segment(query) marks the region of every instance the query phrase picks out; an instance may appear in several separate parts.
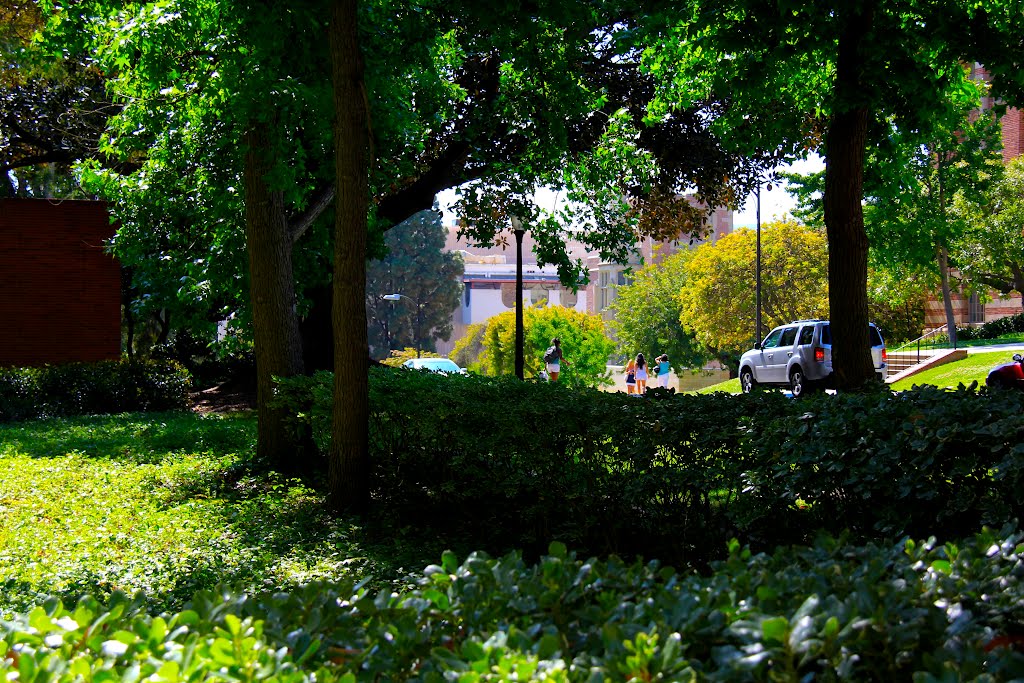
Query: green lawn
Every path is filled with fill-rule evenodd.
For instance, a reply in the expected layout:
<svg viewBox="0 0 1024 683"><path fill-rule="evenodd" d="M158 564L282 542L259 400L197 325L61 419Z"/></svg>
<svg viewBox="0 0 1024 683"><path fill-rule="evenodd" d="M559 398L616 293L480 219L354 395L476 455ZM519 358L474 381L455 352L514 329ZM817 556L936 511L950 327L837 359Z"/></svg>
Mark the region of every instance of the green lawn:
<svg viewBox="0 0 1024 683"><path fill-rule="evenodd" d="M131 594L143 590L157 609L180 607L196 590L223 584L246 588L285 588L319 579L368 578L385 584L405 573L398 568L405 546L421 550L426 544L388 537L385 544L364 542L370 535L359 525L327 516L321 487L256 470L249 466L255 437L255 417L200 417L187 412L57 419L0 425L0 615L32 604L46 593L70 599L86 591L102 599L116 589ZM418 569L440 556L439 550L425 557L415 556L408 570Z"/></svg>
<svg viewBox="0 0 1024 683"><path fill-rule="evenodd" d="M909 389L915 385L931 385L943 388L956 388L959 384L970 385L974 380L983 385L988 372L994 366L1011 360L1013 352L1005 350L970 354L965 359L936 367L890 385L895 392ZM732 379L700 390L696 393L711 393L715 392L740 393L739 379Z"/></svg>
<svg viewBox="0 0 1024 683"><path fill-rule="evenodd" d="M964 359L929 369L891 385L892 389L898 391L909 389L915 385L933 385L941 388L956 387L960 384L969 385L975 381L983 385L988 372L993 366L1010 361L1014 352L1005 351L998 351L970 354Z"/></svg>

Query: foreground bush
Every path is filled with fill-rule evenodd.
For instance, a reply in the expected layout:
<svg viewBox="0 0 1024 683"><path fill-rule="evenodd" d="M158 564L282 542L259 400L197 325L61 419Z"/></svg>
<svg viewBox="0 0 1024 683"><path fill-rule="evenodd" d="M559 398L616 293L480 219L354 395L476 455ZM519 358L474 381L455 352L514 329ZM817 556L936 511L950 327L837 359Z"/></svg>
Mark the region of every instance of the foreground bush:
<svg viewBox="0 0 1024 683"><path fill-rule="evenodd" d="M534 565L513 554L496 561L477 554L460 564L448 553L440 566L428 566L412 590L372 594L359 586L315 584L289 593L250 596L224 591L199 594L185 611L151 617L143 601L117 597L104 607L87 597L68 610L55 600L0 625L0 669L21 683L133 680L164 681L229 680L233 681L516 680L581 681L623 680L728 681L868 680L881 681L1015 680L1024 675L1024 657L1014 648L1024 600L1021 534L985 532L957 547L907 542L886 546L853 547L826 538L812 547L756 556L736 545L711 576L675 572L659 565L576 559L557 544Z"/></svg>
<svg viewBox="0 0 1024 683"><path fill-rule="evenodd" d="M594 554L655 557L677 564L701 566L721 552L722 539L737 536L757 549L808 542L819 529L838 534L849 528L856 540L893 539L903 535L953 538L986 525L999 526L1024 514L1024 395L970 390L947 392L925 387L908 392L818 396L796 402L777 392L745 396L650 394L648 399L591 391L571 391L557 385L381 370L371 372L371 448L377 515L391 516L393 526L428 526L447 534L462 532L475 548L540 552L552 538ZM292 386L294 413L313 423L319 444L326 449L330 420L330 377L323 375Z"/></svg>
<svg viewBox="0 0 1024 683"><path fill-rule="evenodd" d="M0 368L0 422L51 417L145 411L183 410L188 407L191 379L187 369L173 361L103 361L94 363L74 363L36 368Z"/></svg>

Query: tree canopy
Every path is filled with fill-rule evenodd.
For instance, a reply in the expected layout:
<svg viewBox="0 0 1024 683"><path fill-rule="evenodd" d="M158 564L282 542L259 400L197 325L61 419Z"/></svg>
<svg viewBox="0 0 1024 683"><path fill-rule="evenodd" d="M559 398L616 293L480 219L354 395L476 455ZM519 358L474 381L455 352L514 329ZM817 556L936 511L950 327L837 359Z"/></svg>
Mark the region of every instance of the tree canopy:
<svg viewBox="0 0 1024 683"><path fill-rule="evenodd" d="M936 123L940 123L975 92L963 63L980 60L989 69L995 94L1012 104L1024 98L1024 71L1021 67L1020 35L1024 34L1024 13L1019 0L979 4L883 0L793 4L758 0L735 0L714 4L693 0L683 12L674 7L663 14L657 43L645 56L646 69L661 76L660 100L652 115L663 115L679 105L716 96L728 102L714 125L736 149L773 150L781 156L801 155L806 149L821 149L826 160L824 215L830 247L829 274L832 321L837 330L834 363L837 385L843 389L858 387L873 378L867 335L867 243L862 210L865 149L889 133L891 125L929 141Z"/></svg>
<svg viewBox="0 0 1024 683"><path fill-rule="evenodd" d="M686 281L679 295L682 305L681 324L708 352L728 361L751 346L755 339L756 302L754 294L756 246L756 231L740 229L723 237L713 244L704 244L695 251L687 266ZM762 226L762 321L766 329L795 320L828 317L827 241L823 233L790 220L773 222Z"/></svg>
<svg viewBox="0 0 1024 683"><path fill-rule="evenodd" d="M419 213L388 231L384 237L388 255L367 265L366 305L370 351L372 358L385 358L390 350L410 347L433 352L436 338L448 340L453 332L452 313L459 307L462 293L461 278L464 268L459 255L444 251L446 232L437 209ZM381 297L392 294L402 294L398 302L388 302Z"/></svg>
<svg viewBox="0 0 1024 683"><path fill-rule="evenodd" d="M955 198L953 211L967 226L960 239L954 243L951 252L965 279L975 289L991 288L1005 295L1011 292L1024 293L1024 203L1024 157L1018 157L1008 163L996 178L981 201L971 201L966 197Z"/></svg>
<svg viewBox="0 0 1024 683"><path fill-rule="evenodd" d="M688 279L688 268L693 252L684 250L656 260L632 273L627 284L618 287L616 297L610 306L612 317L610 325L619 353L627 357L633 357L639 352L652 359L666 352L677 374L685 368L702 367L707 359L704 351L698 348L692 336L686 332L680 322L683 305L680 295Z"/></svg>
<svg viewBox="0 0 1024 683"><path fill-rule="evenodd" d="M526 377L535 377L544 368L543 355L554 337L559 337L567 361L558 381L571 387L597 386L609 383L607 362L615 344L607 337L603 320L600 316L561 306L528 306L524 311L525 336L524 340ZM509 375L513 373L515 352L515 311L509 310L492 317L488 320L482 339L481 367L488 375Z"/></svg>

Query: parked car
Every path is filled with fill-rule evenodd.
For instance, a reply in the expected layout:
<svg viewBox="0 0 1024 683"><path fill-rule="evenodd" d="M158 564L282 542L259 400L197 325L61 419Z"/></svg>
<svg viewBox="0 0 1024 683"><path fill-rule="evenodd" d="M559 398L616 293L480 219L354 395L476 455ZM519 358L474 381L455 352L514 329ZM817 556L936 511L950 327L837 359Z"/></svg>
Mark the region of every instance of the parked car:
<svg viewBox="0 0 1024 683"><path fill-rule="evenodd" d="M403 363L402 367L413 369L421 369L444 374L467 374L466 370L460 367L453 361L447 358L430 357L409 359Z"/></svg>
<svg viewBox="0 0 1024 683"><path fill-rule="evenodd" d="M741 356L739 367L740 382L744 393L748 393L760 385L790 388L794 397L799 397L808 391L821 390L832 386L832 340L829 320L799 320L773 329L763 340ZM873 323L869 323L871 353L876 375L881 382L887 377L887 351L881 333Z"/></svg>

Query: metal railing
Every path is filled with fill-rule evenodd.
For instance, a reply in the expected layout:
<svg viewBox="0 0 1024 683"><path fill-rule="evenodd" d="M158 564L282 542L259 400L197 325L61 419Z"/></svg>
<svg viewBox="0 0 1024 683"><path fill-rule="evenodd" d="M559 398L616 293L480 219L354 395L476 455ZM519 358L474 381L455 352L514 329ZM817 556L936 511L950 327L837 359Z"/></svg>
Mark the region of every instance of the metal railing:
<svg viewBox="0 0 1024 683"><path fill-rule="evenodd" d="M926 351L930 350L941 349L956 348L956 345L951 346L946 323L939 327L932 329L916 339L909 342L893 350L891 353L906 353L911 352L916 348L916 362L920 364L922 348Z"/></svg>

